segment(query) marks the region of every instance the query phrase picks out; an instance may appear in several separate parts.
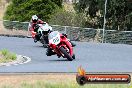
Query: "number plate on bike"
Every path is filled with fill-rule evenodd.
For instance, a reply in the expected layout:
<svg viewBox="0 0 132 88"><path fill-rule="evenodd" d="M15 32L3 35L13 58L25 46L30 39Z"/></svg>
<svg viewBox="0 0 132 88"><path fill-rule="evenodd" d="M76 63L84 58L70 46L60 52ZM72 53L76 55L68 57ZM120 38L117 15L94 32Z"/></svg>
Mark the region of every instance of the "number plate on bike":
<svg viewBox="0 0 132 88"><path fill-rule="evenodd" d="M59 38L57 37L53 39L53 41L55 44L59 42Z"/></svg>

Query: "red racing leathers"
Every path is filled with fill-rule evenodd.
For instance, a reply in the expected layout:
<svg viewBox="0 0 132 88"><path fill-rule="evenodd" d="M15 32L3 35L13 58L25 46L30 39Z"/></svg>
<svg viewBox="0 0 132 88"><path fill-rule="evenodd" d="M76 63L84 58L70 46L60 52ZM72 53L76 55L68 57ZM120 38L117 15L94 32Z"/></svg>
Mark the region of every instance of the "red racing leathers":
<svg viewBox="0 0 132 88"><path fill-rule="evenodd" d="M31 31L34 31L36 24L43 24L44 22L42 20L38 19L38 21L36 23L32 22L31 23Z"/></svg>
<svg viewBox="0 0 132 88"><path fill-rule="evenodd" d="M36 29L36 24L41 24L45 23L41 20L39 18L37 22L31 22L30 25L31 25L30 29L32 36L32 38L35 38L36 34L35 27Z"/></svg>

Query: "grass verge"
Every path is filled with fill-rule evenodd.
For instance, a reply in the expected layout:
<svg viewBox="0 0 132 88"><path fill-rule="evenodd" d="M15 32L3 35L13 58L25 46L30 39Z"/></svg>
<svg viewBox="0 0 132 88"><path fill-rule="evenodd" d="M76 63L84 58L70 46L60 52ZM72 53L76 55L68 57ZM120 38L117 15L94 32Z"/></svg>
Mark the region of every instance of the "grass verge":
<svg viewBox="0 0 132 88"><path fill-rule="evenodd" d="M4 63L14 61L12 60L16 60L17 57L15 53L10 52L6 49L4 49L0 51L0 63Z"/></svg>
<svg viewBox="0 0 132 88"><path fill-rule="evenodd" d="M34 83L36 84L31 84L25 83L20 86L20 88L130 88L130 86L126 84L87 84L83 86L78 85L77 83L72 83L74 82L70 83L45 83L41 81L39 82Z"/></svg>
<svg viewBox="0 0 132 88"><path fill-rule="evenodd" d="M76 81L76 76L74 75L59 74L57 75L24 75L8 76L0 76L0 88L132 88L132 84L86 84L83 86L78 85Z"/></svg>

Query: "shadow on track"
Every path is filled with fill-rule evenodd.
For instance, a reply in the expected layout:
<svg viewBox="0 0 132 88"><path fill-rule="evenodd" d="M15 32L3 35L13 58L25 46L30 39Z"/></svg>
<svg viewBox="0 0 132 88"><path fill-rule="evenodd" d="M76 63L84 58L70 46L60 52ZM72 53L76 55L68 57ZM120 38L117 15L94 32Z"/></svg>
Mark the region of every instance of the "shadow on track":
<svg viewBox="0 0 132 88"><path fill-rule="evenodd" d="M46 48L42 45L35 45L33 46L32 47L44 48Z"/></svg>
<svg viewBox="0 0 132 88"><path fill-rule="evenodd" d="M66 59L58 59L56 60L47 60L50 61L56 62L59 61L69 61Z"/></svg>

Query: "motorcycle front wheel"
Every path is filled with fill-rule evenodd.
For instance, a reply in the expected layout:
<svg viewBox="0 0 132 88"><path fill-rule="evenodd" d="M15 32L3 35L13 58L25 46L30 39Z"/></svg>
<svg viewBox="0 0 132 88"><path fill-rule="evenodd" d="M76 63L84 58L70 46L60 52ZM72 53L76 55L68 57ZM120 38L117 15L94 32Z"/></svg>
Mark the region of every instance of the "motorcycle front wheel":
<svg viewBox="0 0 132 88"><path fill-rule="evenodd" d="M69 61L72 61L73 59L66 51L63 47L60 47L60 50Z"/></svg>

